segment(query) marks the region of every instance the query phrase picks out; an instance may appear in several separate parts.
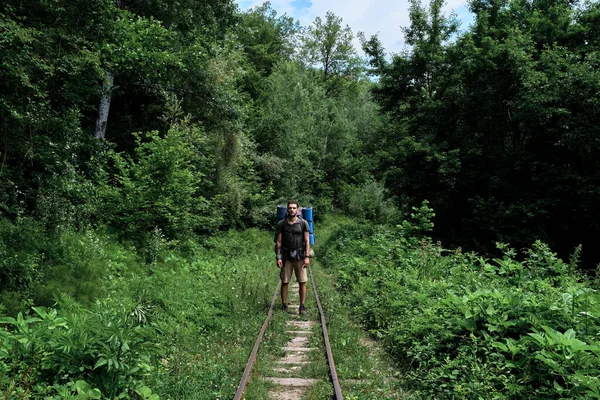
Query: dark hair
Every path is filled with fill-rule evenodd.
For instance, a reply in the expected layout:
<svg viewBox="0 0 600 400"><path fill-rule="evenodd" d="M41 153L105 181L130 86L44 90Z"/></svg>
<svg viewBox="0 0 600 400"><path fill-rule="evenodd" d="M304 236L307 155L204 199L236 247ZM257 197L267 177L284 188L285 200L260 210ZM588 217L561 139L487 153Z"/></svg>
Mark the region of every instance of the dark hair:
<svg viewBox="0 0 600 400"><path fill-rule="evenodd" d="M287 203L288 208L290 204L295 204L299 209L299 204L297 200L295 200L291 199L293 200L288 200Z"/></svg>

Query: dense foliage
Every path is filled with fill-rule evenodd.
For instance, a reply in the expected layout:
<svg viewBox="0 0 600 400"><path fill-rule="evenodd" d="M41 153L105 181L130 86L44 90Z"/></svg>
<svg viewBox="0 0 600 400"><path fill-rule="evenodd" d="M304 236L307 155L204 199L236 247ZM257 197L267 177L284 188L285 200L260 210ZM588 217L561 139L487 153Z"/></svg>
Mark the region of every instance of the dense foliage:
<svg viewBox="0 0 600 400"><path fill-rule="evenodd" d="M196 247L187 258L172 252L160 252L162 259L151 263L151 276L130 273L145 264L135 253L101 236L92 237L76 236L69 248L87 259L103 277L76 276L77 284L101 287L104 293L94 293L100 298L87 307L66 295L60 295L47 307L38 306L11 317L0 317L0 399L31 398L60 399L126 399L188 398L192 399L232 398L254 342L254 337L246 333L259 331L264 318L264 310L277 283L277 272L262 244L269 241L270 234L254 230L213 238L202 248ZM68 282L54 288L68 291ZM71 260L85 261L71 256Z"/></svg>
<svg viewBox="0 0 600 400"><path fill-rule="evenodd" d="M600 232L599 129L600 6L598 2L477 0L470 2L475 24L461 31L454 17L442 15L443 0L410 3L411 26L405 28L406 52L387 57L378 39L358 34L369 60L358 57L353 30L331 11L304 28L287 15L278 15L269 3L240 13L233 1L66 1L8 0L0 4L0 328L0 397L97 398L134 397L152 399L159 395L178 399L195 392L201 398L231 397L231 384L247 340L231 320L254 327L267 289L246 271L266 262L261 247L270 248L270 235L222 233L243 228L271 228L275 206L291 197L316 208L316 219L338 209L362 223L346 228L328 245L328 258L340 263L339 282L358 296L349 302L403 364L416 393L432 396L435 382L444 382L444 397L462 397L464 393L493 393L499 397L597 396L596 299L595 286L580 283L575 262L563 263L549 248L564 258L574 251L590 271L600 259L591 245ZM220 353L219 331L227 331L241 345L233 363ZM415 239L435 227L432 235L456 250L449 254L439 245ZM459 247L495 258L491 260L462 253ZM195 388L182 384L192 375ZM394 228L375 228L375 223L387 223ZM511 243L495 250L494 242Z"/></svg>
<svg viewBox="0 0 600 400"><path fill-rule="evenodd" d="M3 3L0 13L0 50L4 56L0 72L0 220L0 235L8 239L20 226L35 227L20 234L20 242L2 244L5 256L0 269L3 296L14 299L7 307L13 313L32 300L31 282L51 282L54 268L50 248L68 231L104 230L136 248L146 261L152 262L155 243L162 240L167 247L187 246L193 241L232 227L270 226L273 206L293 196L325 212L338 205L380 220L396 213L383 188L372 176L361 140L375 131L382 120L370 98L370 85L362 72L350 40L354 37L349 27L342 28L341 19L332 14L306 31L288 16L278 16L268 3L241 14L231 2L203 3L183 2L167 6L159 1L140 4L103 0L91 3L20 1ZM68 293L86 302L97 295L69 289ZM319 54L332 51L336 53L321 65ZM78 266L71 264L62 267L73 275Z"/></svg>
<svg viewBox="0 0 600 400"><path fill-rule="evenodd" d="M430 200L437 213L435 234L446 241L480 251L497 241L508 242L519 248L541 238L566 257L579 244L583 244L582 258L591 270L600 260L593 241L600 233L598 222L600 198L597 154L599 150L599 60L600 6L598 2L542 1L472 1L470 7L475 16L474 24L463 32L458 31L456 19L441 14L442 0L433 0L427 8L414 0L410 11L412 23L405 31L407 42L412 46L409 52L396 55L388 62L377 39L363 40L374 72L380 79L374 96L391 119L391 124L383 131L378 173L392 193L413 206L425 198Z"/></svg>
<svg viewBox="0 0 600 400"><path fill-rule="evenodd" d="M342 225L325 246L323 259L337 278L338 289L344 294L345 302L369 331L383 342L398 362L413 398L461 399L570 398L599 398L600 340L598 336L600 305L596 282L585 282L576 272L576 257L569 263L562 262L545 244L538 241L525 252L523 261L516 260L516 251L502 244L503 256L492 260L476 255L447 250L425 237L420 243L415 236L407 235L407 229L423 232L423 221L429 220L426 207L414 213L415 220L394 228L348 223Z"/></svg>

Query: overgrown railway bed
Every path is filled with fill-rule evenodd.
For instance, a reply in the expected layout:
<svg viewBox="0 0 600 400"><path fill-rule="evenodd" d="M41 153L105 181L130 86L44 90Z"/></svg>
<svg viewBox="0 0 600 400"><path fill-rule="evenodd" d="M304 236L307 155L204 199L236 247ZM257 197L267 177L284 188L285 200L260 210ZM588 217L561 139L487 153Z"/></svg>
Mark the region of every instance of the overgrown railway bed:
<svg viewBox="0 0 600 400"><path fill-rule="evenodd" d="M343 398L339 380L337 374L326 325L326 317L321 304L318 293L313 274L309 266L309 272L310 280L316 303L318 312L318 320L321 326L322 335L327 363L329 368L329 377L333 386L333 398L337 400L342 400ZM235 395L234 400L242 400L248 382L254 365L258 355L258 351L271 320L281 285L280 281L276 288L272 298L267 316L258 335L239 384ZM272 378L277 383L283 382L284 385L294 386L291 380ZM284 348L293 351L309 350L302 348ZM309 332L300 330L295 332L299 334ZM311 383L311 380L304 379L299 381ZM300 321L297 326L302 327L302 322ZM294 292L290 290L290 298Z"/></svg>

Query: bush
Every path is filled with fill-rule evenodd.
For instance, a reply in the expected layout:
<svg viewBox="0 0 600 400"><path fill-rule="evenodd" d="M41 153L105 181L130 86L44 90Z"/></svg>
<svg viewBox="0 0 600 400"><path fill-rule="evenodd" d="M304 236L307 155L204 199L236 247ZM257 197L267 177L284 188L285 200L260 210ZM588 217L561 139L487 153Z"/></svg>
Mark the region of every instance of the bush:
<svg viewBox="0 0 600 400"><path fill-rule="evenodd" d="M356 218L369 220L375 223L394 223L398 222L400 215L399 211L392 200L389 198L386 190L382 184L376 181L370 181L360 186L346 186L341 197L345 199L344 206L347 210L349 214Z"/></svg>
<svg viewBox="0 0 600 400"><path fill-rule="evenodd" d="M141 270L139 261L134 253L127 251L104 233L87 229L76 230L72 228L55 229L49 231L41 224L31 219L23 218L13 223L7 220L0 220L0 299L9 315L15 316L20 311L24 311L33 305L52 306L56 295L64 293L85 304L90 304L105 294L107 280Z"/></svg>
<svg viewBox="0 0 600 400"><path fill-rule="evenodd" d="M598 330L600 326L600 297L575 274L571 266L556 257L544 243L537 242L524 254L524 261L518 261L516 252L505 245L503 258L490 260L457 251L448 251L426 239L419 241L404 235L431 227L415 213L414 223L403 223L395 228L353 224L342 227L324 246L326 265L336 271L339 288L345 295L345 300L368 330L381 339L389 351L403 367L407 383L418 397L443 399L512 398L596 398L600 387L597 377L600 372Z"/></svg>
<svg viewBox="0 0 600 400"><path fill-rule="evenodd" d="M123 238L134 241L141 246L150 241L157 231L169 241L184 241L194 237L196 233L207 233L217 228L222 223L222 212L216 202L211 201L207 195L212 184L207 175L214 166L214 159L206 139L198 128L174 127L163 138L156 132L135 135L137 145L133 158L121 153L111 152L113 171L100 177L104 184L101 195L105 200L101 218L115 228Z"/></svg>
<svg viewBox="0 0 600 400"><path fill-rule="evenodd" d="M48 247L48 241L45 236L42 225L29 218L22 218L13 223L6 219L0 219L0 288L12 291L19 291L23 296L30 291L32 285L39 281L42 275L41 264L44 257L44 252Z"/></svg>
<svg viewBox="0 0 600 400"><path fill-rule="evenodd" d="M134 304L122 299L118 302L111 300L96 303L88 311L66 297L61 300L62 310L34 308L35 316L27 317L20 312L16 318L7 317L0 319L0 323L9 329L0 331L0 364L5 370L0 385L5 391L10 390L41 394L47 394L54 386L82 380L92 385L88 391L95 387L98 395L104 394L107 398L128 397L152 369L151 358L159 350L150 338L155 337L154 328L138 317Z"/></svg>

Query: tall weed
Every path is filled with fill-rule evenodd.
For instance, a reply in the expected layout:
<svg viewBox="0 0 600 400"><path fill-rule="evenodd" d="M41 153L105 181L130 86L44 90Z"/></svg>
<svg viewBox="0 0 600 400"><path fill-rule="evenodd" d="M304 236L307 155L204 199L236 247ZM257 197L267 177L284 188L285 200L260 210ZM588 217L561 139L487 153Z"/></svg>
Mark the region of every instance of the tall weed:
<svg viewBox="0 0 600 400"><path fill-rule="evenodd" d="M324 263L336 273L339 288L345 295L345 300L365 327L377 336L402 366L411 389L424 398L539 398L562 397L579 398L594 397L598 389L597 376L600 370L597 347L600 311L595 290L585 284L575 272L571 263L564 263L541 242L534 243L531 249L524 251L524 260L519 262L517 252L505 245L503 258L488 260L473 254L464 254L459 250L449 251L425 238L411 237L416 232L426 232L428 226L424 210L412 220L395 227L349 224L334 232L324 247Z"/></svg>
<svg viewBox="0 0 600 400"><path fill-rule="evenodd" d="M151 357L159 351L151 338L155 336L155 328L136 318L133 305L122 301L107 300L95 303L91 309L85 309L67 297L60 299L61 310L34 307L35 314L28 317L19 312L16 318L7 317L0 319L0 325L9 329L0 331L0 360L6 372L0 383L2 388L36 397L52 393L56 388L69 382L84 381L109 398L121 398L128 397L145 376L152 370Z"/></svg>
<svg viewBox="0 0 600 400"><path fill-rule="evenodd" d="M102 296L88 304L64 295L56 296L56 306L47 308L37 306L0 319L0 393L6 393L8 398L144 398L212 399L233 397L242 372L266 313L278 276L271 252L272 236L270 232L249 230L219 235L207 240L204 246L188 243L184 253L166 249L143 272L134 253L92 234L86 240L76 233L64 238L71 246L58 252L65 257L88 259L96 257L98 263L104 262L107 275L102 281Z"/></svg>
<svg viewBox="0 0 600 400"><path fill-rule="evenodd" d="M119 275L141 270L136 254L126 250L100 230L64 228L49 231L40 223L30 219L23 218L13 222L0 220L0 299L9 314L14 316L20 311L24 311L33 305L52 306L56 295L64 293L83 303L90 304L97 298L105 294L105 280Z"/></svg>

